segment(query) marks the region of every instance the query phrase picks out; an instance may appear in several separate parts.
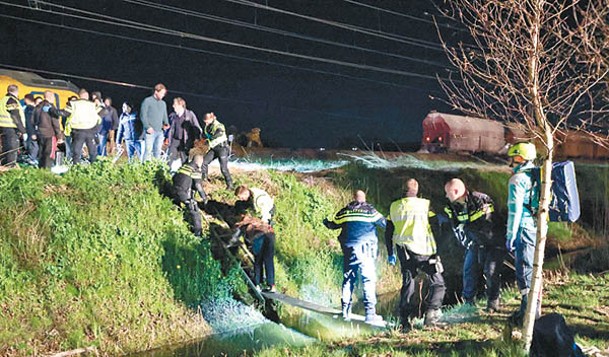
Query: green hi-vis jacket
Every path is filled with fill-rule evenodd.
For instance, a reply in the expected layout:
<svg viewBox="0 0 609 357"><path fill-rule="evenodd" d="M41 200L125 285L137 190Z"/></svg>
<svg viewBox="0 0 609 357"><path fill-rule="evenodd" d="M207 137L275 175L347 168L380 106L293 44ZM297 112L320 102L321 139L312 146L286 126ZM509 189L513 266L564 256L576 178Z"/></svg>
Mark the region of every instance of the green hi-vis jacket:
<svg viewBox="0 0 609 357"><path fill-rule="evenodd" d="M405 246L408 251L420 255L430 256L436 254L437 249L436 244L429 221L429 217L434 217L435 213L430 210L430 200L414 197L407 197L393 202L390 207L390 215L387 217L388 223L386 234L386 242L389 255L393 255L393 244Z"/></svg>
<svg viewBox="0 0 609 357"><path fill-rule="evenodd" d="M226 133L225 126L217 120L214 120L213 122L205 126L204 130L204 134L209 143L209 147L212 149L228 141Z"/></svg>
<svg viewBox="0 0 609 357"><path fill-rule="evenodd" d="M0 127L9 128L14 128L19 130L20 132L25 133L25 115L23 109L20 104L18 98L17 98L11 94L8 94L0 100Z"/></svg>

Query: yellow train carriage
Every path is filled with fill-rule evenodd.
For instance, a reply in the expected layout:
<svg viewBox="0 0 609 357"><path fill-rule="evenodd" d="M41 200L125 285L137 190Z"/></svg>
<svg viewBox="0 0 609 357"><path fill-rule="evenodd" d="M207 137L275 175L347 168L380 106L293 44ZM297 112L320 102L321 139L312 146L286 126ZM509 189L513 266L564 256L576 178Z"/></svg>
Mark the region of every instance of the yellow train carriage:
<svg viewBox="0 0 609 357"><path fill-rule="evenodd" d="M78 96L79 88L72 83L68 81L53 79L47 79L33 73L13 70L0 69L0 90L2 93L0 96L3 96L6 92L7 87L11 84L16 84L19 88L19 96L21 100L25 95L30 93L36 96L43 97L45 91L50 89L55 95L55 105L59 108L64 108L70 96Z"/></svg>

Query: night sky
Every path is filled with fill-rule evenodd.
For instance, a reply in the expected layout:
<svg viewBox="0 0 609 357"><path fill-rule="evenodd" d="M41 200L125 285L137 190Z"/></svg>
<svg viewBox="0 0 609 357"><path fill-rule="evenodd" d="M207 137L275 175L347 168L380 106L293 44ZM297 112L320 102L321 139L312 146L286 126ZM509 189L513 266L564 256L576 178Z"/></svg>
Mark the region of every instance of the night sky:
<svg viewBox="0 0 609 357"><path fill-rule="evenodd" d="M357 1L329 0L258 0L252 1L232 0L164 1L157 0L67 1L0 0L0 66L9 65L151 87L160 81L170 89L166 99L170 111L173 97L182 96L199 117L212 110L227 127L232 125L245 132L254 127L261 127L263 140L272 146L293 147L352 147L380 141L388 151L396 147L390 143L406 144L420 142L421 122L429 110L445 109L440 101L428 99L430 95L442 96L435 75L447 76L449 66L439 44L435 26L429 22L437 11L429 0ZM68 79L77 85L113 98L116 108L126 99L138 105L152 90L139 87L135 88L39 72L43 77ZM320 58L331 63L205 41L203 37L281 52ZM287 12L359 27L353 30L292 15ZM254 7L251 3L267 5L283 12ZM360 4L368 4L397 14L366 7ZM120 27L121 20L131 21L129 27ZM157 8L159 4L172 7L173 11ZM448 37L456 32L442 26ZM10 18L6 16L38 21L34 23ZM361 32L381 30L376 36ZM150 28L161 33L141 31ZM98 19L106 23L93 22L89 19ZM188 34L180 37L178 30Z"/></svg>

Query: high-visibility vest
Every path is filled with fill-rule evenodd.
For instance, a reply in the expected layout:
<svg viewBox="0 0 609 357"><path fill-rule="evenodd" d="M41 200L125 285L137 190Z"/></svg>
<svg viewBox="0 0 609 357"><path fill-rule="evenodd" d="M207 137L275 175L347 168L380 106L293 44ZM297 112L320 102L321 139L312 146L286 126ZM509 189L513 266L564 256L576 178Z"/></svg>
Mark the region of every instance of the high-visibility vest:
<svg viewBox="0 0 609 357"><path fill-rule="evenodd" d="M19 112L20 118L23 125L25 128L25 116L24 111L19 102L18 98L17 98L12 95L8 94L0 100L0 127L11 128L17 128L17 126L12 119L10 111L17 109ZM8 102L11 98L15 100L16 104L9 105Z"/></svg>
<svg viewBox="0 0 609 357"><path fill-rule="evenodd" d="M65 109L71 115L68 117L66 127L68 126L72 129L90 129L101 123L101 118L98 114L102 108L95 105L95 103L88 100L80 99L71 102Z"/></svg>
<svg viewBox="0 0 609 357"><path fill-rule="evenodd" d="M429 217L436 215L429 210L430 200L414 197L407 197L393 202L390 207L390 213L388 218L393 224L395 228L393 236L393 242L397 245L404 245L407 249L413 253L421 255L432 255L436 253L436 243L429 222Z"/></svg>
<svg viewBox="0 0 609 357"><path fill-rule="evenodd" d="M259 215L261 219L268 222L272 217L272 211L274 207L274 201L270 195L264 190L253 187L249 189L251 193L255 212Z"/></svg>
<svg viewBox="0 0 609 357"><path fill-rule="evenodd" d="M226 135L225 126L215 119L211 124L205 126L204 133L206 137L209 141L209 148L213 148L229 140ZM219 137L212 140L211 138L219 128L222 130L222 135Z"/></svg>

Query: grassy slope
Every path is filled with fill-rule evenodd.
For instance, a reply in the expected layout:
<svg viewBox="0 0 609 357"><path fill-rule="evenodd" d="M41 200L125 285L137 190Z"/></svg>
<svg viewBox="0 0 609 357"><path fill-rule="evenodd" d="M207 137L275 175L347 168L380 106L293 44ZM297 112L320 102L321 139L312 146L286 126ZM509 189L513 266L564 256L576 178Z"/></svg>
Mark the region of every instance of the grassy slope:
<svg viewBox="0 0 609 357"><path fill-rule="evenodd" d="M222 278L219 265L211 257L205 243L194 238L183 223L181 215L168 200L159 195L153 182L164 175L157 166L125 166L112 167L107 162L71 170L63 178L42 170L14 170L0 175L0 210L5 218L0 221L0 354L29 355L93 345L110 354L150 348L203 335L209 331L205 322L192 310L204 297L221 298L230 290L230 279Z"/></svg>
<svg viewBox="0 0 609 357"><path fill-rule="evenodd" d="M210 258L208 240L197 241L187 231L180 213L158 194L153 183L159 181L158 168L153 166L113 167L103 164L79 169L61 178L42 172L13 171L0 177L0 192L11 192L0 204L0 208L10 216L20 219L0 222L0 307L7 312L8 319L0 319L0 346L8 346L2 351L29 354L33 351L66 349L93 344L114 352L142 349L203 334L208 330L192 308L213 299L227 298L237 283L234 269L224 278L218 264ZM436 203L441 201L443 180L456 174L419 169L371 170L354 164L327 177L261 172L234 175L236 181L264 188L276 198L277 214L277 279L280 289L290 294L334 306L338 306L342 259L335 237L337 233L326 229L320 224L323 218L339 209L350 199L349 190L356 187L368 189L368 199L384 214L406 177L416 176L422 184L422 193ZM498 208L505 207L505 186L509 173L479 171L468 169L460 174L471 186L494 196ZM382 261L378 267L380 277L378 292L393 291L399 287L400 277ZM214 199L232 204L235 200L231 193L222 189L224 183L216 179L206 189ZM341 345L331 345L320 350L342 351ZM489 332L481 335L486 340L496 335ZM484 325L483 330L496 331L496 327ZM292 314L292 310L284 309L283 314ZM393 348L389 341L385 349ZM8 328L17 325L23 328Z"/></svg>

